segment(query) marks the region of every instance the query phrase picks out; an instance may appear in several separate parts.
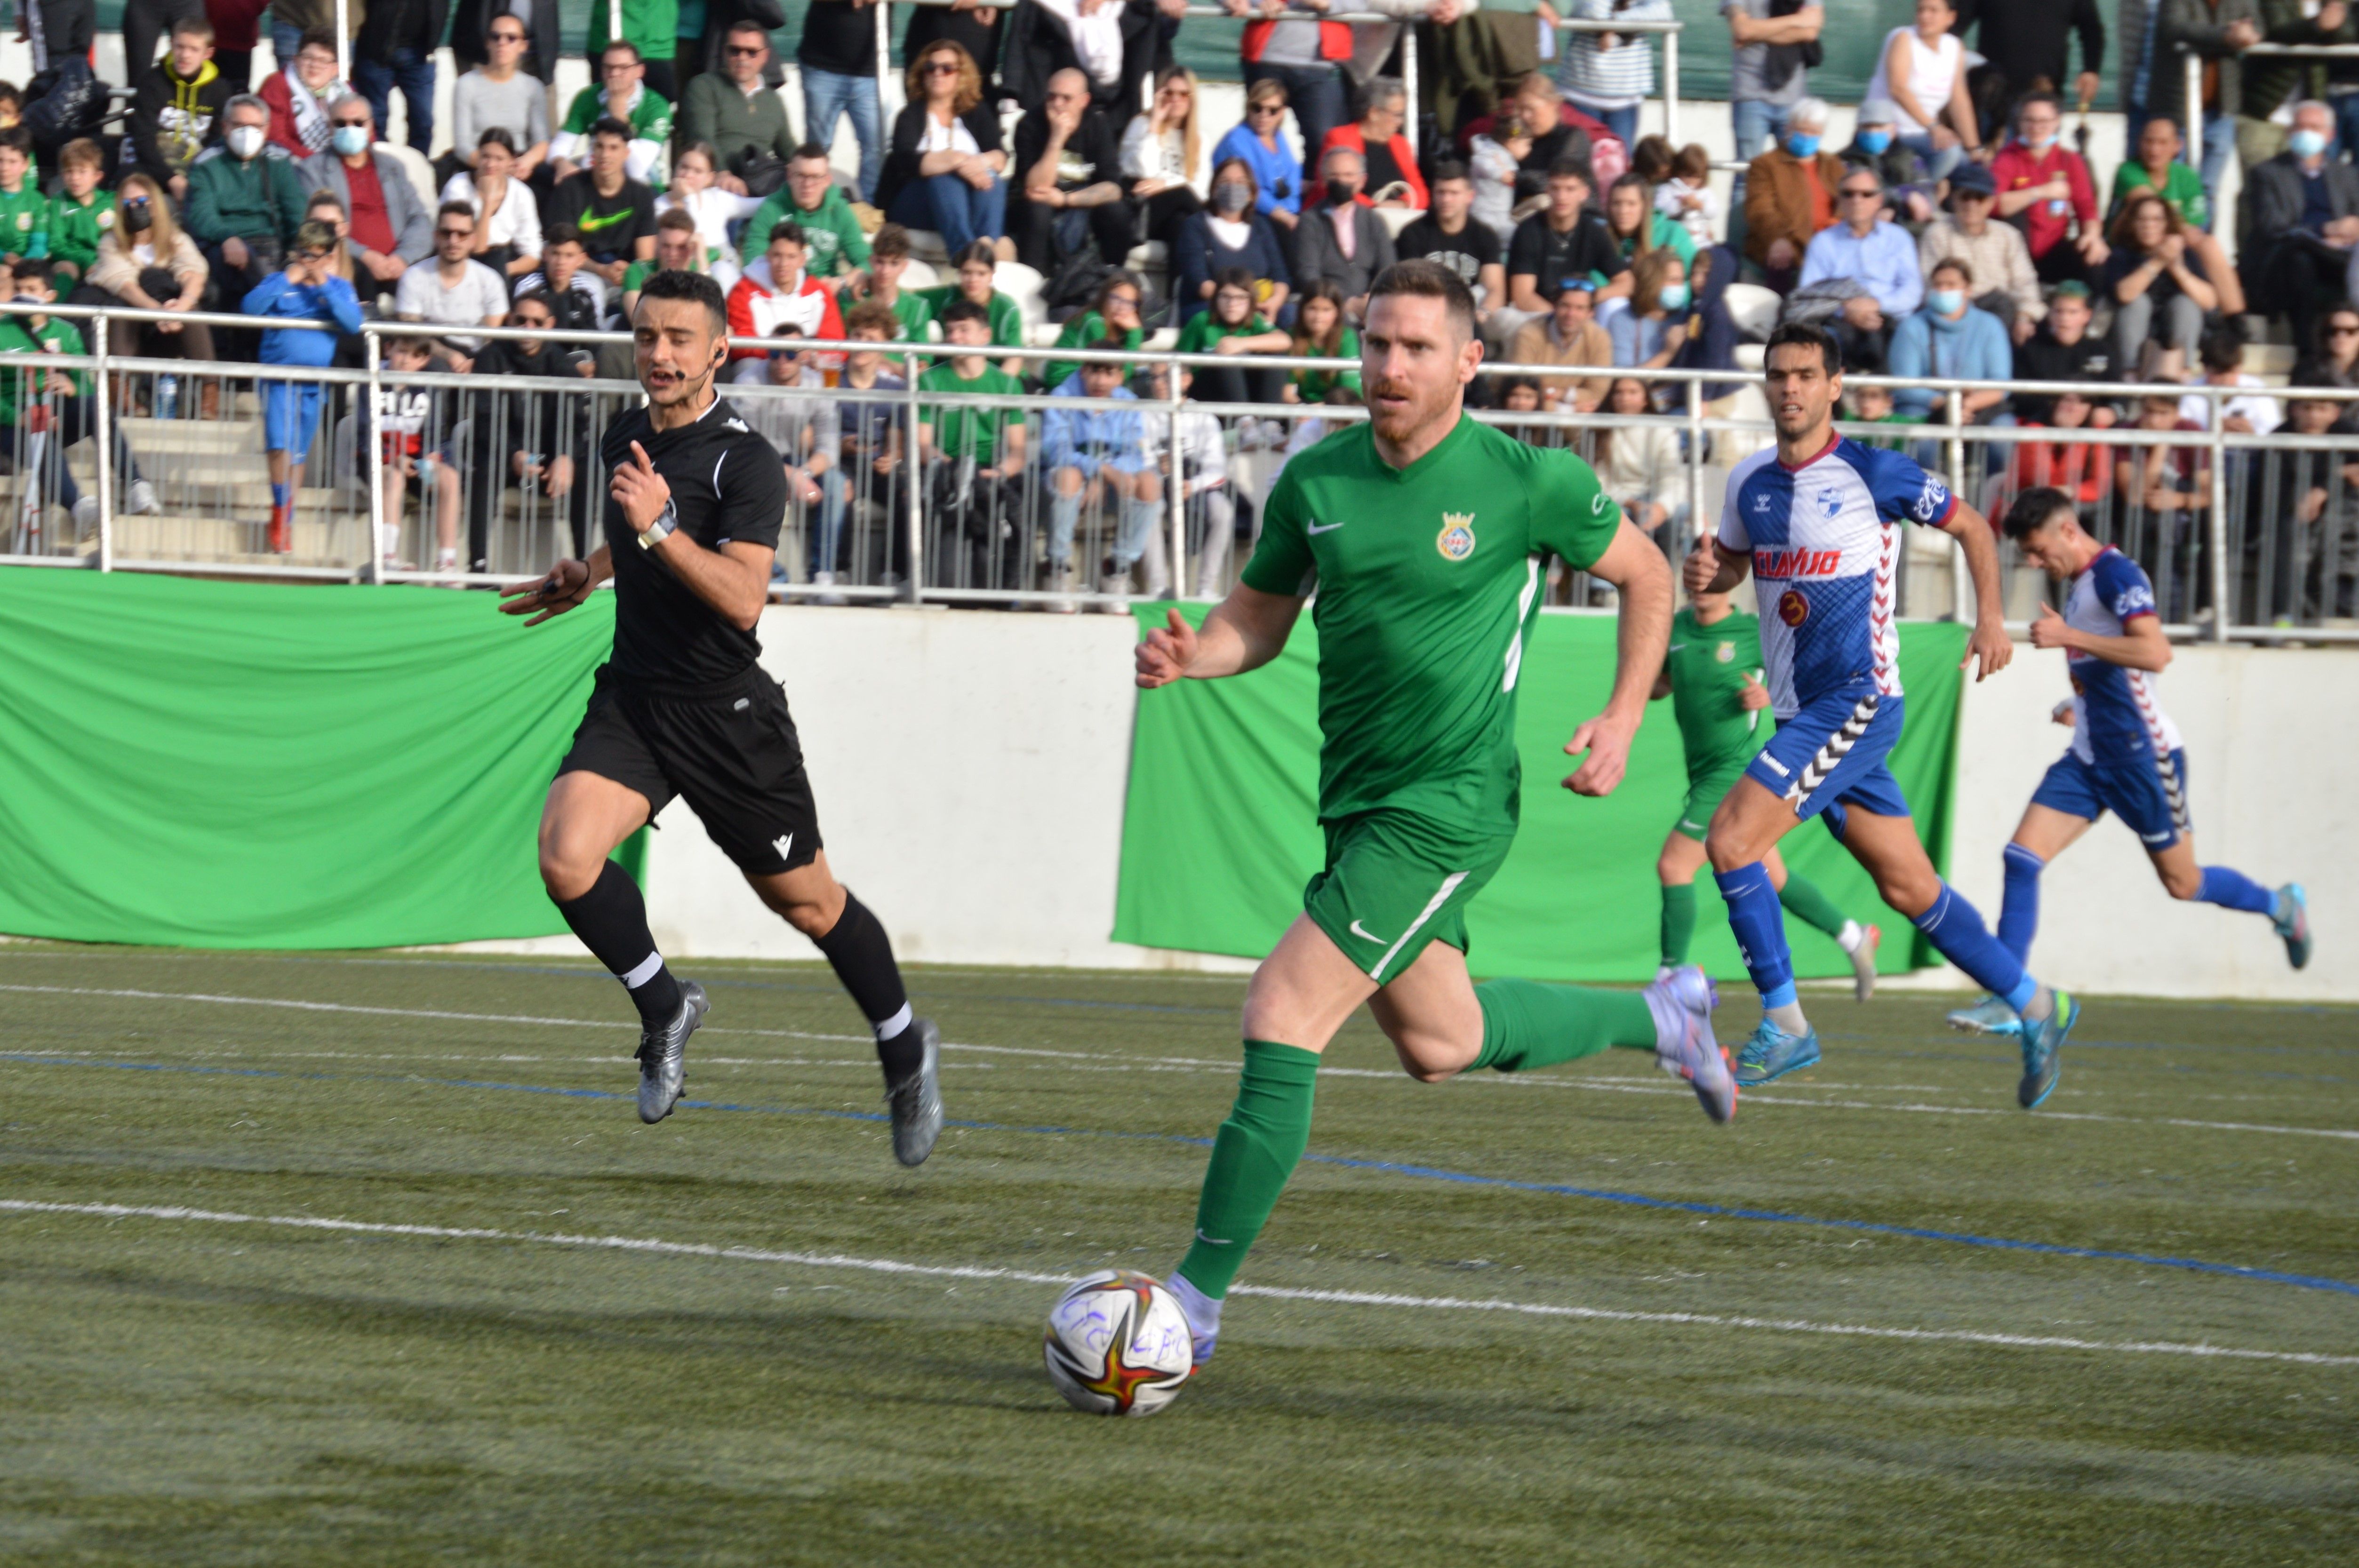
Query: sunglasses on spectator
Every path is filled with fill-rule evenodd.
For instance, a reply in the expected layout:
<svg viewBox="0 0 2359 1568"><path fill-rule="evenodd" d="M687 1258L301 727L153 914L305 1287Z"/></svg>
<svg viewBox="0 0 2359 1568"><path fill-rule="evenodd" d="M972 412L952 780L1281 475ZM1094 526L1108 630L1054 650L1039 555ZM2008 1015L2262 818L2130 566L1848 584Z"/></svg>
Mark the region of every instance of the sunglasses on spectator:
<svg viewBox="0 0 2359 1568"><path fill-rule="evenodd" d="M519 313L513 318L515 324L520 329L545 329L552 324L552 318L543 315L526 316Z"/></svg>
<svg viewBox="0 0 2359 1568"><path fill-rule="evenodd" d="M766 46L726 46L725 53L732 58L751 58L757 57L765 52Z"/></svg>
<svg viewBox="0 0 2359 1568"><path fill-rule="evenodd" d="M473 236L472 228L445 227L437 229L437 237L446 239L470 239Z"/></svg>
<svg viewBox="0 0 2359 1568"><path fill-rule="evenodd" d="M525 41L526 36L522 31L494 31L488 36L493 42L503 42L520 43Z"/></svg>
<svg viewBox="0 0 2359 1568"><path fill-rule="evenodd" d="M2329 337L2338 337L2359 336L2359 325L2351 325L2331 324L2326 330Z"/></svg>
<svg viewBox="0 0 2359 1568"><path fill-rule="evenodd" d="M960 69L956 61L943 60L935 60L928 63L923 69L923 75L957 75Z"/></svg>
<svg viewBox="0 0 2359 1568"><path fill-rule="evenodd" d="M1285 106L1280 103L1265 103L1248 105L1248 114L1283 114Z"/></svg>

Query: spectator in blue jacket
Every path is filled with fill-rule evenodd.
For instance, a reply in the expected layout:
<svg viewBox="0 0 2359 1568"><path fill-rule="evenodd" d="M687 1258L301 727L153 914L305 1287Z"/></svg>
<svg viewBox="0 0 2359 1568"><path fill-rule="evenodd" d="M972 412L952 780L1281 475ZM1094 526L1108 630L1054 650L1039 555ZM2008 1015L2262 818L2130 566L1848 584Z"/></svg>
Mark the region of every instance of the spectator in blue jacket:
<svg viewBox="0 0 2359 1568"><path fill-rule="evenodd" d="M1050 470L1051 524L1048 553L1054 570L1071 558L1073 538L1085 499L1103 506L1110 497L1122 501L1121 516L1101 589L1117 595L1125 594L1133 565L1146 557L1148 592L1159 595L1167 582L1161 551L1153 548L1162 496L1161 481L1149 456L1139 414L1132 409L1051 409L1043 416L1044 461ZM1085 362L1052 391L1051 397L1137 401L1124 381L1125 368L1116 362ZM1125 344L1118 337L1087 346L1121 351Z"/></svg>
<svg viewBox="0 0 2359 1568"><path fill-rule="evenodd" d="M1886 320L1899 320L1915 311L1922 300L1923 278L1916 242L1903 227L1879 217L1886 195L1880 177L1873 168L1847 168L1837 187L1838 222L1815 233L1808 243L1799 281L1800 287L1843 277L1854 280L1873 296Z"/></svg>
<svg viewBox="0 0 2359 1568"><path fill-rule="evenodd" d="M1242 159L1252 171L1256 188L1256 211L1285 230L1291 231L1299 220L1303 191L1301 165L1282 128L1288 103L1285 87L1273 77L1255 81L1248 90L1245 120L1226 133L1212 151L1215 169L1231 159Z"/></svg>
<svg viewBox="0 0 2359 1568"><path fill-rule="evenodd" d="M1277 320L1290 293L1292 278L1287 257L1288 245L1273 224L1258 210L1256 175L1248 161L1238 157L1215 158L1209 206L1182 221L1174 236L1171 257L1175 296L1182 323L1203 312L1212 299L1219 274L1233 268L1245 270L1256 281L1256 309L1267 319Z"/></svg>
<svg viewBox="0 0 2359 1568"><path fill-rule="evenodd" d="M244 313L268 319L332 322L342 334L359 333L363 325L361 308L352 284L331 270L337 240L331 225L308 220L296 229L287 266L246 293L242 305ZM264 428L272 493L269 547L276 554L290 552L294 471L306 459L318 427L323 387L319 383L270 379L264 383ZM263 364L325 367L335 358L340 332L281 328L263 331L259 356Z"/></svg>
<svg viewBox="0 0 2359 1568"><path fill-rule="evenodd" d="M1973 307L1973 282L1969 265L1960 258L1938 261L1930 274L1923 308L1898 323L1888 351L1886 373L1908 383L1930 378L2006 382L2014 374L2008 329L1995 314ZM1915 422L1930 417L1939 395L1922 386L1911 385L1894 389L1894 410ZM1963 394L1963 417L1970 423L1992 423L2007 396L2002 388Z"/></svg>

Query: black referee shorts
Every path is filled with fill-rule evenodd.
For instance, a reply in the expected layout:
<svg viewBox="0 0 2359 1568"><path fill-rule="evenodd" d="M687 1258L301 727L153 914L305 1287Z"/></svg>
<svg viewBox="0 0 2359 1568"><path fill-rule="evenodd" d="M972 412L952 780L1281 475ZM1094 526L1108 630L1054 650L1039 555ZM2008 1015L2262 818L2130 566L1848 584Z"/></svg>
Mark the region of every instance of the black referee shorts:
<svg viewBox="0 0 2359 1568"><path fill-rule="evenodd" d="M617 682L602 667L584 717L557 773L588 772L625 785L648 798L652 816L677 796L685 798L715 844L747 875L771 875L810 864L823 847L798 737L782 688L757 668L711 687L653 689Z"/></svg>

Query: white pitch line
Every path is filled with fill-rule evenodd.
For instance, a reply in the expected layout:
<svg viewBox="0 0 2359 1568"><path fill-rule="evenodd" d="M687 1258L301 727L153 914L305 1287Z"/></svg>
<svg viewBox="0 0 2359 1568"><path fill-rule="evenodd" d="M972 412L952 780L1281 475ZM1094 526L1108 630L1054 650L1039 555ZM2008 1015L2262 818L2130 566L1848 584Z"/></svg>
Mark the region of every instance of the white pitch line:
<svg viewBox="0 0 2359 1568"><path fill-rule="evenodd" d="M2359 1366L2359 1357L2161 1341L2119 1342L1962 1330L1934 1330L1692 1313L1632 1311L1523 1302L1261 1286L1234 1286L1230 1293L1264 1299L1426 1311L1492 1312L1572 1320L1699 1326L1914 1342L2269 1361L2328 1367ZM332 1232L409 1237L440 1240L481 1240L857 1271L879 1274L1063 1285L1075 1276L986 1266L919 1264L903 1260L636 1238L359 1221L307 1216L261 1216L179 1206L0 1199L0 1212L273 1227Z"/></svg>
<svg viewBox="0 0 2359 1568"><path fill-rule="evenodd" d="M503 1015L199 993L169 993L141 989L0 984L0 992L69 995L250 1006L309 1011L577 1028L637 1029L636 1022ZM2078 1120L2359 1141L2359 1130L2045 1110L2039 1118L2049 1120ZM1792 1098L1756 1094L1754 1105L1843 1108L1914 1114L2017 1117L2022 1113L1998 1108ZM1560 1087L1611 1092L1680 1094L1677 1087L1654 1088L1623 1080L1538 1079L1509 1077L1490 1080L1527 1087ZM1105 1054L944 1043L943 1049L1105 1063ZM703 1033L829 1042L866 1043L866 1036L780 1030L712 1028ZM1234 1071L1234 1065L1194 1058L1150 1057L1135 1059L1139 1065L1177 1066ZM1321 1076L1391 1078L1391 1071L1322 1067Z"/></svg>

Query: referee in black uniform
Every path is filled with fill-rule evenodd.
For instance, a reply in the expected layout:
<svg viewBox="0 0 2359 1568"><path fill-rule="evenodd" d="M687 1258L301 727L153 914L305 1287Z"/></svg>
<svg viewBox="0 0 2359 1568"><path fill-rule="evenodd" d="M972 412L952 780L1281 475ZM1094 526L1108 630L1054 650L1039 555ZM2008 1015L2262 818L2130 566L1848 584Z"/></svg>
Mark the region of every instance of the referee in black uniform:
<svg viewBox="0 0 2359 1568"><path fill-rule="evenodd" d="M544 884L577 936L625 983L643 1019L637 1109L649 1124L667 1117L682 1092L685 1044L709 1009L701 986L675 979L654 946L639 889L608 855L676 795L682 796L766 904L817 944L873 1026L885 1075L896 1158L912 1167L925 1161L943 1122L938 1079L939 1030L912 1013L887 936L874 914L834 880L827 862L794 725L780 687L760 670L756 626L765 605L788 495L781 461L712 387L728 351L723 295L710 276L666 270L645 280L633 323L636 373L648 404L619 417L603 436L600 456L611 477L602 546L585 560L561 560L542 583L503 589L503 610L534 625L581 604L608 577L617 592L614 649L545 803L538 846Z"/></svg>

